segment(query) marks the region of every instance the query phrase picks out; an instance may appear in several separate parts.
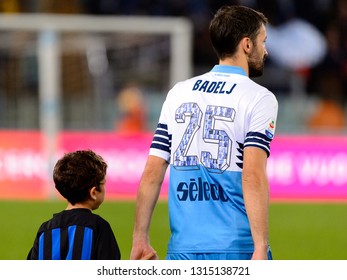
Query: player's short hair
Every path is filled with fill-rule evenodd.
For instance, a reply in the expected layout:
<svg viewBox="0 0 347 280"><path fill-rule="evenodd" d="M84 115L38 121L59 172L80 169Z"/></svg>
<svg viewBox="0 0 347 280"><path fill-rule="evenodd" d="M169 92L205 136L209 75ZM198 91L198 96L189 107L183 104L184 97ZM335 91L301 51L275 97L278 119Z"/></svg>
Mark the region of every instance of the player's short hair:
<svg viewBox="0 0 347 280"><path fill-rule="evenodd" d="M74 152L66 153L62 158L57 161L53 171L53 178L55 185L55 187L64 198L65 198L73 205L77 203L86 201L89 197L89 192L91 188L95 186L98 190L106 175L107 164L101 156L90 150L79 150Z"/></svg>
<svg viewBox="0 0 347 280"><path fill-rule="evenodd" d="M232 5L230 6L222 6L215 14L209 25L210 38L213 48L220 60L235 54L239 42L244 38L249 37L254 44L262 24L267 24L268 21L264 14L248 7L237 5Z"/></svg>

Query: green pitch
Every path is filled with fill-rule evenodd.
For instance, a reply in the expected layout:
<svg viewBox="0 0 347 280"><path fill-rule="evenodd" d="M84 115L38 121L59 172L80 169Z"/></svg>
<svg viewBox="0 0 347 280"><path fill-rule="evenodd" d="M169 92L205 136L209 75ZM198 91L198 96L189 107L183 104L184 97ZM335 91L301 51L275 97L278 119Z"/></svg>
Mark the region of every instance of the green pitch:
<svg viewBox="0 0 347 280"><path fill-rule="evenodd" d="M304 204L300 203L294 204L286 204L272 203L270 207L270 242L275 260L330 260L347 259L347 204ZM0 222L1 226L0 235L1 244L0 249L0 260L16 260L25 259L34 239L37 230L41 223L50 218L52 214L65 208L65 203L61 201L36 202L0 201ZM135 206L134 202L106 202L95 212L110 222L120 246L123 260L129 259L131 247L134 212ZM156 249L161 259L165 259L166 248L169 237L169 226L166 202L159 202L156 207L152 223L150 237L152 246Z"/></svg>

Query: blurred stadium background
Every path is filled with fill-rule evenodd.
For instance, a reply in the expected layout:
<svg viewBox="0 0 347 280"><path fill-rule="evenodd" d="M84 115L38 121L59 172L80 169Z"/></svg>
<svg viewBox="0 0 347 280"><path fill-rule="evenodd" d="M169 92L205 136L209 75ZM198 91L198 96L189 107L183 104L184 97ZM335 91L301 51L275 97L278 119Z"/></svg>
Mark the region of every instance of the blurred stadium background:
<svg viewBox="0 0 347 280"><path fill-rule="evenodd" d="M208 23L214 11L223 4L243 4L262 10L269 18L267 47L269 52L264 75L256 80L273 91L279 102L279 116L269 164L269 174L271 186L270 241L276 259L347 259L347 202L347 43L347 0L287 0L248 1L172 0L162 1L132 0L59 0L2 0L0 4L0 169L0 222L3 229L0 234L3 244L0 248L0 259L25 259L40 223L65 206L55 191L51 179L51 167L63 152L90 147L103 155L109 161L107 200L97 212L111 222L123 250L123 260L129 257L136 188L145 162L152 133L156 125L165 96L173 83L210 70L217 61L208 40ZM169 232L166 200L167 184L166 179L161 196L161 201L156 209L150 238L163 259Z"/></svg>

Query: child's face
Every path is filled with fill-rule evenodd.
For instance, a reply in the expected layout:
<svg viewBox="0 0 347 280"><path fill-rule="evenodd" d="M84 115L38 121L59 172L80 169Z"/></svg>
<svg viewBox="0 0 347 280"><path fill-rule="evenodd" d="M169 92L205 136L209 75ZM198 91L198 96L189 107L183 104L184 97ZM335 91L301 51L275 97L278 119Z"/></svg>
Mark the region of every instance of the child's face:
<svg viewBox="0 0 347 280"><path fill-rule="evenodd" d="M99 188L99 189L96 193L95 209L96 209L103 203L105 195L105 189L106 179L104 178L101 182Z"/></svg>

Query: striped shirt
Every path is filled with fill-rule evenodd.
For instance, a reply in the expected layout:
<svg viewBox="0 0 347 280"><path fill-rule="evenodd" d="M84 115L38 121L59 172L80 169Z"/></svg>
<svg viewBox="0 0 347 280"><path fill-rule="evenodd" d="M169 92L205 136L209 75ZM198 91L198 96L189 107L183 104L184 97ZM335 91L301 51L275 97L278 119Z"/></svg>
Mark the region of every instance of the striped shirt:
<svg viewBox="0 0 347 280"><path fill-rule="evenodd" d="M120 251L116 239L108 222L99 216L86 209L78 208L80 209L65 210L57 214L54 214L52 219L42 224L38 231L34 244L28 255L27 259L38 260L93 260L120 259Z"/></svg>

